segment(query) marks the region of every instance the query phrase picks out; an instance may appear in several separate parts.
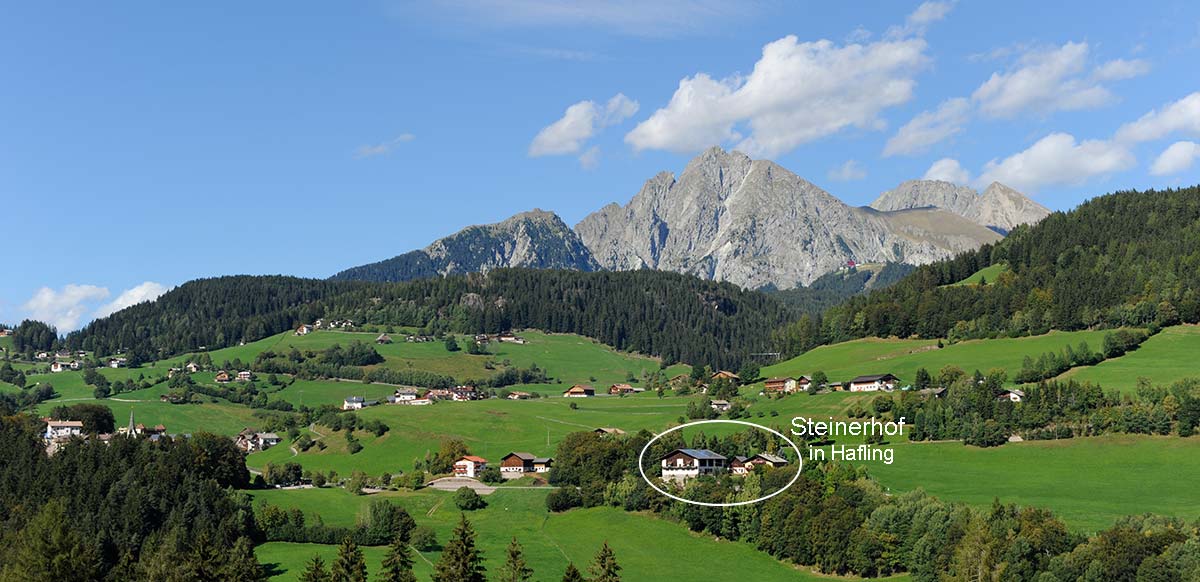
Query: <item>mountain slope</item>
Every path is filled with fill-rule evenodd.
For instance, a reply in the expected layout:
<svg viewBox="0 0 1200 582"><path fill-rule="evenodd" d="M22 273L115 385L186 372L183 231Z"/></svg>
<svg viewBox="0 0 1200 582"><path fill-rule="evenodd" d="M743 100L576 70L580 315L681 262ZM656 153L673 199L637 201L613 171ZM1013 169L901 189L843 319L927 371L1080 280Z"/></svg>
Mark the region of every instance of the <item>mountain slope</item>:
<svg viewBox="0 0 1200 582"><path fill-rule="evenodd" d="M535 209L494 224L468 227L450 236L438 240L424 249L410 252L382 261L345 270L330 278L336 280L365 280L381 282L392 282L475 272L484 272L501 267L521 267L545 269L595 270L596 265L587 249L572 230L554 213Z"/></svg>
<svg viewBox="0 0 1200 582"><path fill-rule="evenodd" d="M1050 214L1049 210L1020 193L995 181L986 188L982 195L970 188L943 181L931 180L910 180L902 183L894 189L882 193L869 207L883 211L894 211L927 207L934 207L942 209L1004 234L1021 224L1034 224Z"/></svg>
<svg viewBox="0 0 1200 582"><path fill-rule="evenodd" d="M892 287L853 298L824 314L826 342L868 336L976 338L1101 327L1165 325L1200 322L1200 186L1177 190L1126 191L1093 198L1071 211L1054 213L1030 227L1018 229L1002 240L948 260L923 266ZM1007 270L985 285L950 285L989 265L1006 264Z"/></svg>
<svg viewBox="0 0 1200 582"><path fill-rule="evenodd" d="M714 146L691 161L677 179L665 172L653 177L625 207L611 204L582 220L575 229L602 268L613 270L648 268L686 273L754 288L770 285L783 289L806 284L852 260L859 262L895 262L926 263L996 240L995 235L981 228L973 229L956 219L954 233L941 234L939 221L919 221L847 205L825 191L769 160L752 160L740 152L726 152Z"/></svg>

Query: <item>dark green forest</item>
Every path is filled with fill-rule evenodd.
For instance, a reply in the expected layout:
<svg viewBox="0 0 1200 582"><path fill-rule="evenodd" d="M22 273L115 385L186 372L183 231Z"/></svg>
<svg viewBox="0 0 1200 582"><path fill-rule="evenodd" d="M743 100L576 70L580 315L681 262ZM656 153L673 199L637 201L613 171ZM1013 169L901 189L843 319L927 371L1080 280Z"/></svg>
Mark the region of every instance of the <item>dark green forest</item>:
<svg viewBox="0 0 1200 582"><path fill-rule="evenodd" d="M911 265L900 263L889 263L877 272L869 269L850 268L846 271L839 270L823 275L807 286L784 290L764 289L776 298L802 313L820 313L843 302L849 297L877 289L882 289L892 285L901 280L916 268Z"/></svg>
<svg viewBox="0 0 1200 582"><path fill-rule="evenodd" d="M922 266L894 286L850 298L819 316L804 317L776 333L775 345L790 356L819 345L870 336L889 336L964 339L1042 334L1052 329L1067 330L1126 326L1143 327L1200 322L1200 187L1157 191L1123 191L1093 199L1068 212L1055 212L1034 226L1018 226L1005 239L948 260ZM951 285L992 264L1006 264L1009 270L983 285Z"/></svg>
<svg viewBox="0 0 1200 582"><path fill-rule="evenodd" d="M359 324L411 326L431 332L490 333L523 328L582 334L622 350L660 356L668 362L701 362L717 367L735 367L750 353L768 348L770 331L792 318L792 310L766 294L679 274L651 271L603 272L503 269L487 273L396 283L335 282L297 278L234 276L188 282L150 303L143 303L97 321L66 337L65 346L105 354L125 350L134 362L203 349L214 349L266 337L321 318L348 318Z"/></svg>

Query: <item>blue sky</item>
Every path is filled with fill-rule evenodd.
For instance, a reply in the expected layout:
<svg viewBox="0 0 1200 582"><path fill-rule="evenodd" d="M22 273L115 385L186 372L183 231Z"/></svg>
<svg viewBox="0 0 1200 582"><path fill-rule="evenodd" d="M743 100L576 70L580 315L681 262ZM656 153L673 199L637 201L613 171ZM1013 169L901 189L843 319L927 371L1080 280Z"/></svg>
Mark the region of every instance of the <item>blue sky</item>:
<svg viewBox="0 0 1200 582"><path fill-rule="evenodd" d="M437 2L7 3L0 43L0 214L7 239L5 276L0 277L0 322L36 315L66 329L194 278L239 273L320 276L411 250L469 224L492 222L534 207L557 211L570 225L608 202L625 203L655 172L679 172L694 153L713 143L776 161L852 204L863 204L903 180L931 175L980 187L997 178L1057 210L1115 189L1192 185L1200 181L1200 8L1194 3L1018 2L731 3L696 0L577 2L461 0Z"/></svg>

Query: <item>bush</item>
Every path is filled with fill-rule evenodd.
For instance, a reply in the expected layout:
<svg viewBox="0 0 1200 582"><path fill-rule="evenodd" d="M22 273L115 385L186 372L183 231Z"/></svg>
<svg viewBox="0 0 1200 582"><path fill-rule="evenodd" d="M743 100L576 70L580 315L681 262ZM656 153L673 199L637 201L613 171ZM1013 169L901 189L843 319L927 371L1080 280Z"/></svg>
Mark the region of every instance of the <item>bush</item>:
<svg viewBox="0 0 1200 582"><path fill-rule="evenodd" d="M465 486L458 489L454 496L454 503L460 510L469 511L485 508L488 503L470 487Z"/></svg>
<svg viewBox="0 0 1200 582"><path fill-rule="evenodd" d="M493 484L502 483L504 480L498 467L489 466L480 473L479 477L484 483Z"/></svg>
<svg viewBox="0 0 1200 582"><path fill-rule="evenodd" d="M411 545L420 551L434 551L439 549L439 545L437 541L435 532L429 526L418 526L412 531L411 538Z"/></svg>
<svg viewBox="0 0 1200 582"><path fill-rule="evenodd" d="M562 512L577 507L581 507L583 504L582 496L576 488L571 486L565 486L548 494L546 498L546 504L548 509L552 512Z"/></svg>

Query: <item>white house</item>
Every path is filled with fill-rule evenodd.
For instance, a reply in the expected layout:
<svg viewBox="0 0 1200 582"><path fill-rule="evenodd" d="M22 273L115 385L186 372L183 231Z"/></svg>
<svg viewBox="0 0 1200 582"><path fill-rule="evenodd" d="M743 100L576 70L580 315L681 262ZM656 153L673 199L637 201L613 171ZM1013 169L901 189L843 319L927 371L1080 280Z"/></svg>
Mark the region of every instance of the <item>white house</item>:
<svg viewBox="0 0 1200 582"><path fill-rule="evenodd" d="M295 332L295 335L300 336L308 335L314 331L313 326L307 324L303 324L298 327Z"/></svg>
<svg viewBox="0 0 1200 582"><path fill-rule="evenodd" d="M428 398L418 398L407 402L408 405L415 406L423 406L432 404L432 400Z"/></svg>
<svg viewBox="0 0 1200 582"><path fill-rule="evenodd" d="M411 404L411 402L417 399L417 392L398 390L392 395L388 396L387 400L391 404Z"/></svg>
<svg viewBox="0 0 1200 582"><path fill-rule="evenodd" d="M731 408L731 403L726 400L712 400L710 404L712 409L717 412L720 413L728 412Z"/></svg>
<svg viewBox="0 0 1200 582"><path fill-rule="evenodd" d="M127 359L122 357L123 358L119 358L109 359L108 366L113 369L125 367L127 364Z"/></svg>
<svg viewBox="0 0 1200 582"><path fill-rule="evenodd" d="M664 479L680 482L703 475L714 475L728 470L728 458L707 449L677 449L661 458L662 475Z"/></svg>
<svg viewBox="0 0 1200 582"><path fill-rule="evenodd" d="M57 373L62 372L68 368L69 365L56 361L51 364L50 369L52 373Z"/></svg>
<svg viewBox="0 0 1200 582"><path fill-rule="evenodd" d="M889 373L883 374L858 376L849 382L849 391L853 392L872 391L884 390L889 391L894 390L895 386L899 382L899 378Z"/></svg>
<svg viewBox="0 0 1200 582"><path fill-rule="evenodd" d="M352 396L344 399L342 410L356 410L364 408L366 406L364 398L359 396Z"/></svg>
<svg viewBox="0 0 1200 582"><path fill-rule="evenodd" d="M997 396L997 400L1003 401L1004 400L1008 400L1015 403L1021 402L1025 396L1025 394L1022 390L1006 390Z"/></svg>
<svg viewBox="0 0 1200 582"><path fill-rule="evenodd" d="M454 463L453 470L455 476L474 478L478 476L487 466L487 460L481 457L468 455L463 457Z"/></svg>
<svg viewBox="0 0 1200 582"><path fill-rule="evenodd" d="M250 371L239 371L237 375L237 380L241 382L247 382L252 380L253 376Z"/></svg>
<svg viewBox="0 0 1200 582"><path fill-rule="evenodd" d="M47 424L44 438L49 441L59 440L81 435L83 425L82 421L58 420L47 419L43 419Z"/></svg>

